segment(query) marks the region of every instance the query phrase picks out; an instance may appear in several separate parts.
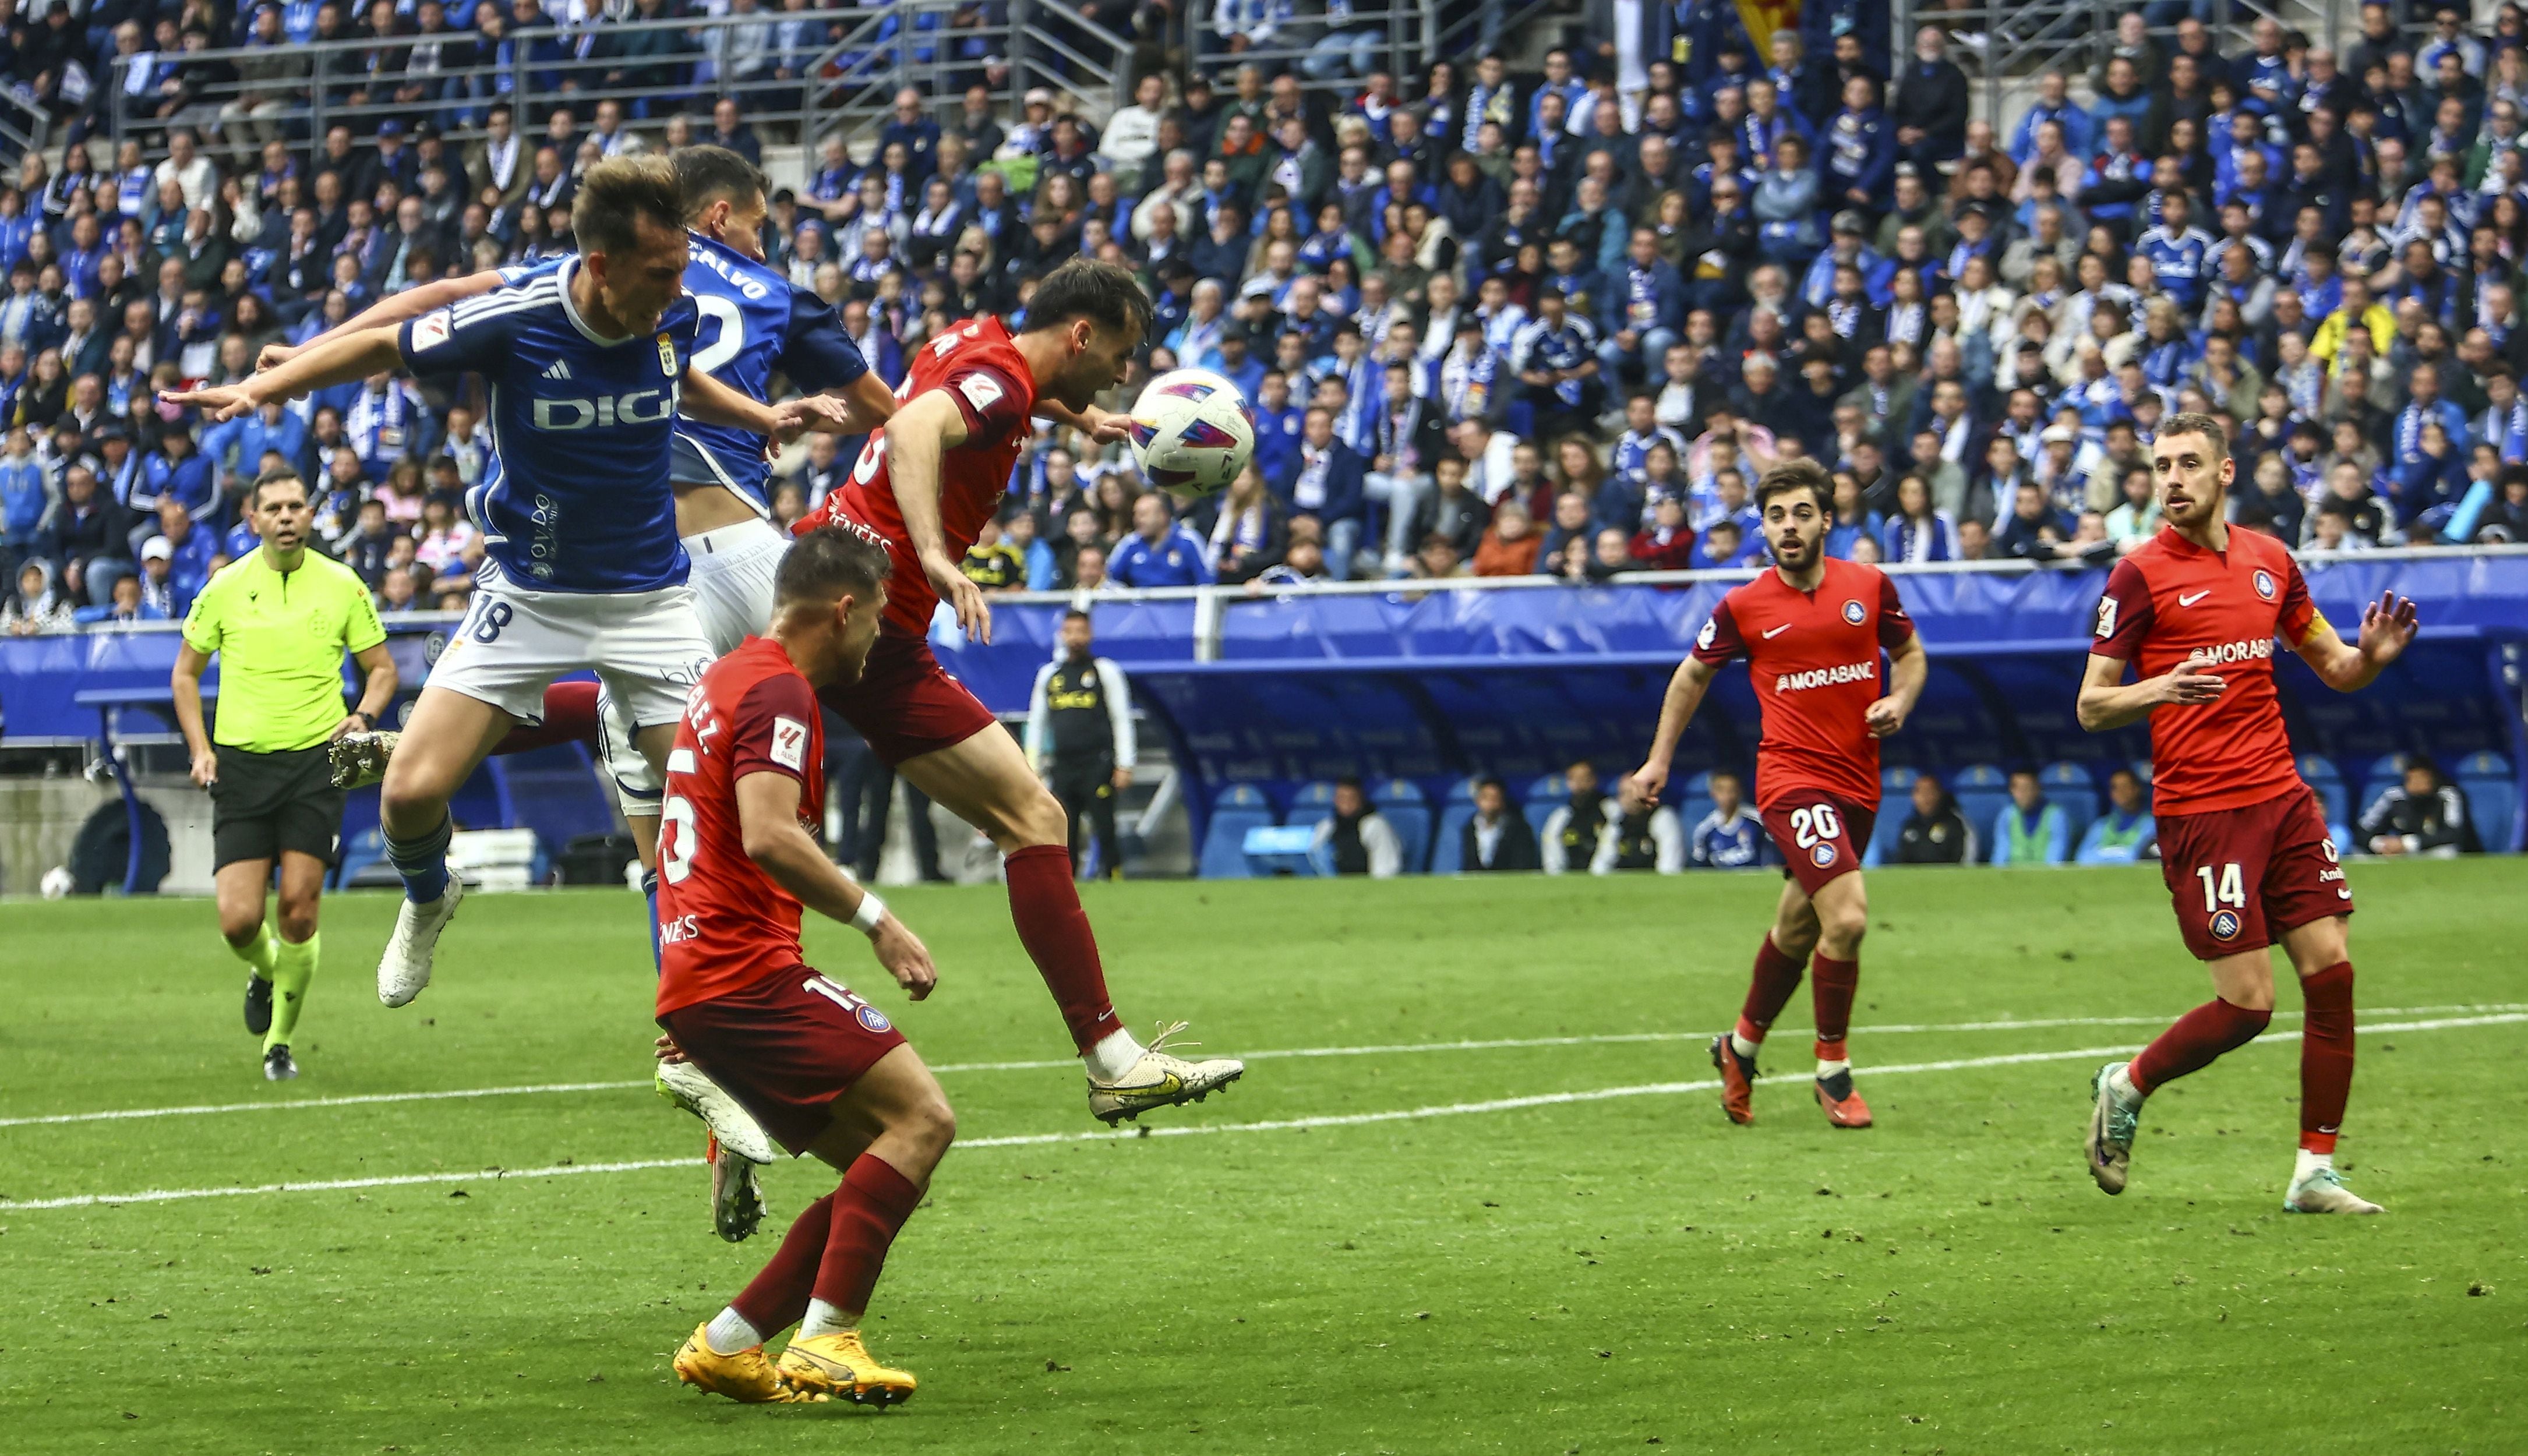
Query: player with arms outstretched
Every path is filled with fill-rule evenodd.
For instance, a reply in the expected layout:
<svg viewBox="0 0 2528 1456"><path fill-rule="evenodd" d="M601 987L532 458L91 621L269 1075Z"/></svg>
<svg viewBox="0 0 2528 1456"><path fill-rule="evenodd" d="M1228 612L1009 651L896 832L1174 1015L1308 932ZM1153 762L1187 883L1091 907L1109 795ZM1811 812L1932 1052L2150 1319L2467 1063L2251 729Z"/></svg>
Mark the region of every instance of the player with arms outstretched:
<svg viewBox="0 0 2528 1456"><path fill-rule="evenodd" d="M2255 1038L2269 1023L2275 997L2270 948L2278 939L2299 976L2306 1012L2301 1050L2301 1133L2284 1208L2298 1213L2378 1214L2380 1207L2350 1192L2331 1166L2354 1066L2353 970L2347 951L2352 896L2316 794L2298 777L2273 679L2274 643L2279 636L2333 689L2351 693L2369 685L2415 638L2415 606L2390 593L2365 608L2357 646L2347 645L2313 604L2297 563L2274 538L2226 524L2227 495L2237 470L2218 421L2186 412L2165 421L2150 448L2165 528L2111 570L2077 707L2083 728L2104 732L2149 718L2155 811L2164 877L2186 945L2208 968L2216 997L2186 1014L2129 1063L2110 1063L2095 1073L2085 1163L2101 1189L2116 1195L2126 1188L2138 1113L2149 1093Z"/></svg>
<svg viewBox="0 0 2528 1456"><path fill-rule="evenodd" d="M692 366L754 400L768 401L775 374L806 393L824 393L848 408L834 430L858 435L885 423L897 402L844 332L832 306L762 259L766 180L737 153L714 146L689 146L672 152L689 250L683 285L699 316ZM771 619L773 569L789 540L770 520L769 470L762 435L689 416L675 421L670 470L676 534L688 557L696 610L712 655L725 653ZM642 885L656 923L658 775L634 745L635 726L626 699L574 680L547 688L540 722L521 723L492 751L497 756L568 742L587 742L614 781L632 839L646 869ZM658 1073L661 1093L711 1125L714 1226L730 1242L750 1236L762 1214L753 1169L772 1160L772 1146L761 1128L691 1065L667 1064ZM336 332L398 323L508 286L523 270L501 269L435 283L385 298ZM331 748L337 782L348 788L383 777L401 735L382 730L346 736ZM299 352L275 344L262 357L274 367Z"/></svg>
<svg viewBox="0 0 2528 1456"><path fill-rule="evenodd" d="M914 1394L916 1378L872 1359L859 1331L887 1252L954 1137L954 1117L934 1077L882 1012L805 964L799 934L803 905L867 933L879 962L917 1001L936 982L922 942L827 859L805 826L822 815L822 735L816 689L856 678L876 636L890 561L873 542L837 528L799 538L779 563L771 627L712 663L690 698L666 763L659 908L663 964L656 1001L661 1060L691 1060L737 1099L795 1156L812 1154L845 1172L840 1186L803 1211L764 1269L718 1316L698 1327L672 1360L683 1381L746 1402L835 1397L887 1406ZM763 1351L766 1336L799 1325L777 1366Z"/></svg>
<svg viewBox="0 0 2528 1456"><path fill-rule="evenodd" d="M691 367L698 316L681 287L688 252L676 174L662 158L617 158L589 169L573 203L573 229L583 250L522 274L493 292L399 324L342 333L240 384L168 396L173 403L197 405L214 421L379 371L482 375L490 386L495 451L468 508L485 532L487 560L466 616L419 696L382 791L381 817L389 858L404 880L407 895L378 972L381 1001L401 1007L429 984L437 940L463 898L446 863L448 798L514 724L539 720L545 688L561 675L592 668L629 710L637 751L662 763L688 690L712 656L696 615L686 554L676 540L668 464L677 413L787 440L814 417L839 424L848 411L834 399L810 398L768 408Z"/></svg>
<svg viewBox="0 0 2528 1456"><path fill-rule="evenodd" d="M1898 731L1922 693L1928 659L1889 578L1875 567L1825 557L1822 543L1831 518L1831 479L1814 460L1780 462L1761 477L1756 497L1775 566L1725 595L1669 683L1650 755L1623 787L1626 793L1655 803L1667 781L1676 746L1718 671L1735 656L1747 657L1762 715L1756 797L1764 826L1782 856L1786 883L1735 1028L1712 1041L1710 1052L1722 1080L1721 1109L1733 1122L1750 1123L1757 1056L1771 1023L1796 990L1813 951L1817 1099L1834 1127L1868 1128L1872 1115L1854 1085L1846 1042L1868 911L1861 862L1874 825L1880 792L1877 741ZM1881 650L1890 658L1882 694Z"/></svg>
<svg viewBox="0 0 2528 1456"><path fill-rule="evenodd" d="M864 675L819 694L907 781L987 835L1005 856L1007 887L1018 936L1055 997L1084 1062L1092 1114L1110 1122L1208 1095L1243 1073L1236 1059L1188 1061L1163 1050L1172 1025L1146 1048L1120 1025L1106 988L1097 946L1071 876L1068 816L995 716L941 667L926 642L933 610L944 598L971 640L989 642L991 619L983 595L958 564L997 509L1038 413L1109 440L1122 439L1127 420L1094 408L1093 397L1122 380L1151 322L1151 305L1132 273L1113 264L1074 259L1045 276L1027 303L1025 328L1014 337L996 317L973 318L943 333L916 353L897 415L866 446L847 482L795 529L803 532L840 521L863 527L884 542L896 565L883 626Z"/></svg>

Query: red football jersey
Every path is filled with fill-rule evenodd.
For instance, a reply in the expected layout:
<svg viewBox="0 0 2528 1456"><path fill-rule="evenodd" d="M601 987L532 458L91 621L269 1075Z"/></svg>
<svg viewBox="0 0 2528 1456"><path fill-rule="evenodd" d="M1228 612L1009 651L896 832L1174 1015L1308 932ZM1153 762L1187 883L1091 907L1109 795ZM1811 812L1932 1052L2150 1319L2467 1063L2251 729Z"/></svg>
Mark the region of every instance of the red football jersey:
<svg viewBox="0 0 2528 1456"><path fill-rule="evenodd" d="M2258 532L2231 529L2227 552L2207 551L2169 527L2114 566L2098 607L2092 653L2133 663L2140 677L2161 676L2199 648L2228 686L2214 702L2197 705L2163 704L2150 713L2155 813L2166 815L2217 811L2257 804L2301 786L2272 677L2276 637L2302 644L2321 621L2297 565L2282 544Z"/></svg>
<svg viewBox="0 0 2528 1456"><path fill-rule="evenodd" d="M1763 718L1755 800L1762 808L1792 788L1817 788L1873 809L1880 799L1878 745L1866 726L1866 709L1885 693L1879 654L1908 641L1915 631L1891 579L1874 567L1828 557L1818 589L1805 593L1792 588L1772 569L1727 593L1697 638L1695 656L1715 667L1739 656L1747 656Z"/></svg>
<svg viewBox="0 0 2528 1456"><path fill-rule="evenodd" d="M743 989L764 978L805 963L800 941L801 904L746 856L736 796L739 779L763 771L785 774L802 784L800 816L810 826L822 822L822 724L814 691L777 642L752 637L709 668L691 694L670 754L660 818L658 919L661 968L655 1011L659 1014Z"/></svg>
<svg viewBox="0 0 2528 1456"><path fill-rule="evenodd" d="M1001 320L987 316L967 321L921 348L897 395L906 401L936 390L946 390L964 416L970 434L967 443L942 455L940 513L949 556L959 560L995 518L1018 457L1030 436L1036 382ZM894 562L885 625L916 638L925 637L938 598L922 570L904 525L887 467L884 429L871 435L846 483L793 529L801 534L840 519L870 529L882 540Z"/></svg>

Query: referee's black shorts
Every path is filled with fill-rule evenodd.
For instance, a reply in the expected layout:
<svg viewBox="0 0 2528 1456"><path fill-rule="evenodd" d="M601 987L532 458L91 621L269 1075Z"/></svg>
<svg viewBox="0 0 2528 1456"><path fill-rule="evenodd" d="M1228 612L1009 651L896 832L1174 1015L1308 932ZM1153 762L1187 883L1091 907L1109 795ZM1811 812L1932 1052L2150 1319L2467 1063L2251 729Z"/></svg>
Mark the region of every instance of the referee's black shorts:
<svg viewBox="0 0 2528 1456"><path fill-rule="evenodd" d="M339 836L346 794L331 785L326 744L299 750L260 753L230 747L217 747L218 776L212 788L215 869L238 861L277 858L282 851L293 851L322 859L329 867L338 861Z"/></svg>

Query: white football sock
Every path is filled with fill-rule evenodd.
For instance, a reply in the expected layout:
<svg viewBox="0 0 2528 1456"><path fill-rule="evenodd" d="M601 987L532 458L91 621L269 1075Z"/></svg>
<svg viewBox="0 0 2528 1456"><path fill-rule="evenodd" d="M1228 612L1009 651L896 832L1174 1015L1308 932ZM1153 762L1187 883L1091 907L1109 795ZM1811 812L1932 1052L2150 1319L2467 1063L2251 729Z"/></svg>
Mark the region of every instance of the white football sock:
<svg viewBox="0 0 2528 1456"><path fill-rule="evenodd" d="M2301 1148L2296 1154L2293 1182L2302 1181L2321 1170L2332 1170L2332 1154L2314 1153Z"/></svg>
<svg viewBox="0 0 2528 1456"><path fill-rule="evenodd" d="M1828 1061L1821 1059L1817 1062L1816 1075L1820 1081L1842 1072L1847 1072L1851 1066L1848 1059Z"/></svg>
<svg viewBox="0 0 2528 1456"><path fill-rule="evenodd" d="M836 1307L823 1300L812 1298L799 1327L797 1337L804 1339L856 1329L859 1322L846 1320Z"/></svg>
<svg viewBox="0 0 2528 1456"><path fill-rule="evenodd" d="M1733 1030L1729 1038L1732 1049L1741 1059L1754 1060L1761 1049L1762 1042L1751 1042Z"/></svg>
<svg viewBox="0 0 2528 1456"><path fill-rule="evenodd" d="M763 1344L764 1336L731 1306L725 1309L709 1323L704 1332L705 1342L712 1353L727 1356Z"/></svg>
<svg viewBox="0 0 2528 1456"><path fill-rule="evenodd" d="M2129 1075L2129 1064L2122 1064L2109 1073L2107 1080L2110 1088L2121 1098L2129 1102L2141 1102L2144 1096L2136 1087Z"/></svg>
<svg viewBox="0 0 2528 1456"><path fill-rule="evenodd" d="M1129 1072L1142 1057L1145 1050L1130 1032L1119 1029L1105 1036L1083 1056L1089 1074L1102 1082L1115 1082Z"/></svg>

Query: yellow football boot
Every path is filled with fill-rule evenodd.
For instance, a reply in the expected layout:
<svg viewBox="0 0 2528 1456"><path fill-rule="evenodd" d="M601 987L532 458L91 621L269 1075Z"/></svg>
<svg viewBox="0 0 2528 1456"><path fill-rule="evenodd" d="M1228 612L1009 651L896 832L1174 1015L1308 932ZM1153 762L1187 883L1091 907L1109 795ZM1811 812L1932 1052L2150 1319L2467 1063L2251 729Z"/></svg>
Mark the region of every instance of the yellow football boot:
<svg viewBox="0 0 2528 1456"><path fill-rule="evenodd" d="M681 1382L745 1403L790 1403L823 1398L794 1389L785 1382L760 1344L726 1356L711 1350L706 1337L706 1326L700 1326L677 1352L671 1363Z"/></svg>
<svg viewBox="0 0 2528 1456"><path fill-rule="evenodd" d="M775 1366L779 1378L793 1390L821 1399L828 1395L862 1404L883 1407L903 1402L914 1395L918 1382L911 1373L882 1366L869 1353L858 1330L848 1330L808 1338L793 1338Z"/></svg>

